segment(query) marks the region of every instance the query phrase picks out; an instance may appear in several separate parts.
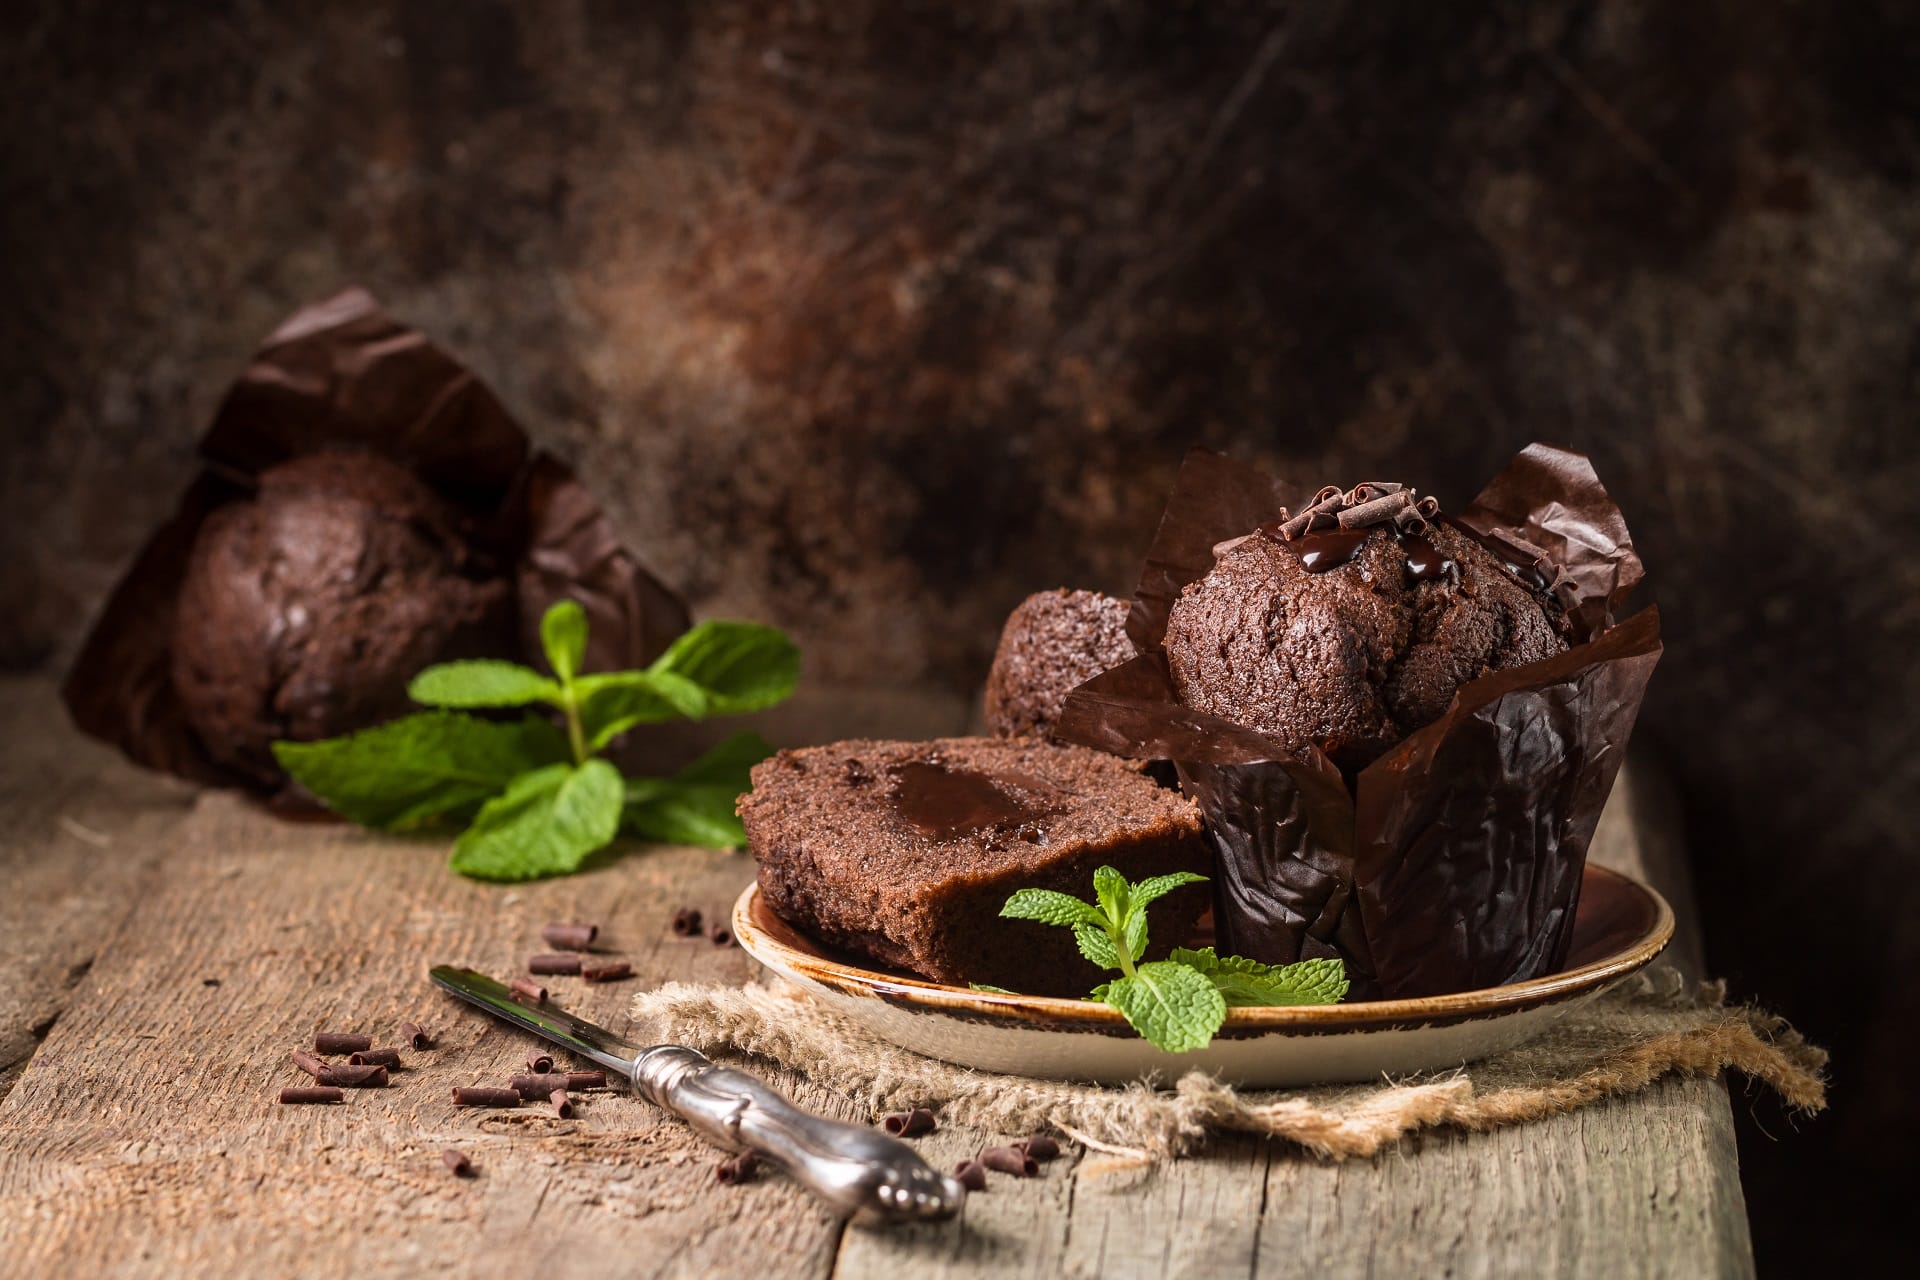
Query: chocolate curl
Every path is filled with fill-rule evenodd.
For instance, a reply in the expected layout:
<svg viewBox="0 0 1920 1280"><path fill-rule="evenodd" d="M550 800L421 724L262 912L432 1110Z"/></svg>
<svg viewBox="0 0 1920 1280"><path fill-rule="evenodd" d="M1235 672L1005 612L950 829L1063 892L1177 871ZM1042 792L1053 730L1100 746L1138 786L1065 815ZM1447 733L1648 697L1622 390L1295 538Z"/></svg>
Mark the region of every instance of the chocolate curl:
<svg viewBox="0 0 1920 1280"><path fill-rule="evenodd" d="M1395 514L1411 506L1408 493L1398 492L1374 499L1358 506L1345 508L1338 513L1337 522L1340 528L1356 528L1368 526L1392 519Z"/></svg>
<svg viewBox="0 0 1920 1280"><path fill-rule="evenodd" d="M1358 484L1348 491L1347 500L1350 505L1361 505L1376 498L1402 492L1407 489L1403 483L1390 481L1366 481Z"/></svg>
<svg viewBox="0 0 1920 1280"><path fill-rule="evenodd" d="M916 1137L934 1131L937 1126L934 1114L927 1108L916 1108L909 1111L893 1113L883 1117L883 1127L888 1134L898 1137Z"/></svg>
<svg viewBox="0 0 1920 1280"><path fill-rule="evenodd" d="M399 1030L399 1037L416 1051L425 1050L431 1047L431 1040L419 1023L408 1021L401 1024Z"/></svg>
<svg viewBox="0 0 1920 1280"><path fill-rule="evenodd" d="M1338 487L1329 485L1321 488L1307 505L1308 510L1344 501L1344 493Z"/></svg>
<svg viewBox="0 0 1920 1280"><path fill-rule="evenodd" d="M454 1106L463 1107L514 1108L521 1104L521 1096L516 1090L487 1087L456 1087L451 1090Z"/></svg>
<svg viewBox="0 0 1920 1280"><path fill-rule="evenodd" d="M528 965L528 972L535 975L579 975L583 962L578 954L557 953L536 955L529 958Z"/></svg>
<svg viewBox="0 0 1920 1280"><path fill-rule="evenodd" d="M462 1151L450 1148L441 1152L443 1164L457 1177L475 1177L475 1171L469 1158Z"/></svg>
<svg viewBox="0 0 1920 1280"><path fill-rule="evenodd" d="M1416 507L1408 506L1394 512L1393 522L1398 533L1423 537L1431 527L1429 521L1420 514Z"/></svg>
<svg viewBox="0 0 1920 1280"><path fill-rule="evenodd" d="M574 1109L565 1088L555 1090L548 1096L553 1112L557 1118L570 1119L574 1117Z"/></svg>
<svg viewBox="0 0 1920 1280"><path fill-rule="evenodd" d="M1419 498L1413 507L1420 516L1429 521L1437 519L1440 513L1440 505L1437 498L1430 495Z"/></svg>
<svg viewBox="0 0 1920 1280"><path fill-rule="evenodd" d="M315 1052L325 1055L347 1054L372 1048L372 1036L350 1033L328 1032L320 1032L315 1034Z"/></svg>
<svg viewBox="0 0 1920 1280"><path fill-rule="evenodd" d="M542 927L542 938L550 946L560 951L586 951L591 947L598 935L599 929L595 923L555 923Z"/></svg>
<svg viewBox="0 0 1920 1280"><path fill-rule="evenodd" d="M709 936L712 943L716 948L724 948L732 946L735 940L730 930L716 925L711 929Z"/></svg>
<svg viewBox="0 0 1920 1280"><path fill-rule="evenodd" d="M548 992L546 988L528 978L516 977L507 983L509 991L524 1000L534 1003L545 1003L548 998Z"/></svg>
<svg viewBox="0 0 1920 1280"><path fill-rule="evenodd" d="M702 930L702 914L698 908L683 908L675 912L670 925L673 935L682 937L697 936Z"/></svg>
<svg viewBox="0 0 1920 1280"><path fill-rule="evenodd" d="M987 1185L986 1168L976 1160L963 1160L954 1167L953 1176L970 1192L984 1191Z"/></svg>
<svg viewBox="0 0 1920 1280"><path fill-rule="evenodd" d="M566 1091L569 1087L569 1075L563 1071L531 1074L515 1074L510 1077L509 1086L520 1096L531 1099L544 1099L559 1091Z"/></svg>
<svg viewBox="0 0 1920 1280"><path fill-rule="evenodd" d="M544 1051L534 1050L527 1055L526 1064L529 1072L538 1075L544 1075L552 1073L554 1064L552 1056Z"/></svg>
<svg viewBox="0 0 1920 1280"><path fill-rule="evenodd" d="M328 1070L328 1064L323 1059L304 1051L295 1051L292 1055L292 1061L300 1069L306 1072L317 1080L323 1071Z"/></svg>
<svg viewBox="0 0 1920 1280"><path fill-rule="evenodd" d="M398 1068L401 1064L398 1050L390 1048L376 1048L355 1052L349 1058L349 1064L354 1066L377 1065L389 1068Z"/></svg>
<svg viewBox="0 0 1920 1280"><path fill-rule="evenodd" d="M349 1065L328 1066L316 1077L318 1084L358 1088L384 1088L389 1086L388 1068L379 1064L361 1065Z"/></svg>
<svg viewBox="0 0 1920 1280"><path fill-rule="evenodd" d="M308 1086L283 1088L278 1095L278 1102L283 1105L302 1105L339 1103L344 1101L344 1093L341 1088L333 1087Z"/></svg>
<svg viewBox="0 0 1920 1280"><path fill-rule="evenodd" d="M565 1072L569 1091L606 1088L607 1078L604 1070Z"/></svg>
<svg viewBox="0 0 1920 1280"><path fill-rule="evenodd" d="M1009 1146L984 1149L979 1155L979 1162L987 1168L1022 1177L1032 1177L1038 1173L1038 1162L1019 1147Z"/></svg>
<svg viewBox="0 0 1920 1280"><path fill-rule="evenodd" d="M716 1168L716 1180L724 1185L733 1185L754 1180L760 1163L755 1152L748 1150L721 1162Z"/></svg>
<svg viewBox="0 0 1920 1280"><path fill-rule="evenodd" d="M180 588L199 528L221 505L248 496L259 473L276 464L325 450L368 450L398 461L458 510L516 587L518 651L497 655L535 662L541 653L538 623L548 605L571 598L586 608L590 625L584 671L644 668L690 625L685 603L622 548L608 518L569 469L550 455L531 453L528 438L478 376L419 332L392 318L364 289L352 288L295 312L264 340L226 395L198 447L204 467L186 490L172 519L153 533L111 595L61 687L61 695L77 728L118 747L138 763L197 781L285 797L295 793L212 760L188 721L172 684L171 636Z"/></svg>
<svg viewBox="0 0 1920 1280"><path fill-rule="evenodd" d="M621 980L633 976L630 963L622 961L593 965L583 965L580 976L588 983L600 983Z"/></svg>
<svg viewBox="0 0 1920 1280"><path fill-rule="evenodd" d="M1046 1162L1057 1158L1060 1153L1058 1141L1049 1135L1037 1134L1016 1145L1036 1161Z"/></svg>

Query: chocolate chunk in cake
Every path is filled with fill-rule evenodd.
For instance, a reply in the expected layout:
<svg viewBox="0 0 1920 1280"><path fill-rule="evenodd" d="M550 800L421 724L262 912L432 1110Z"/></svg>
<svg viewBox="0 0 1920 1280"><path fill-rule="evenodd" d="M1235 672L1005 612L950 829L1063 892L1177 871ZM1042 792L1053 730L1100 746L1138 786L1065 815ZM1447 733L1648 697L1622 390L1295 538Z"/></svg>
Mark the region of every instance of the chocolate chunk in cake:
<svg viewBox="0 0 1920 1280"><path fill-rule="evenodd" d="M1013 610L1005 623L985 688L985 716L988 729L999 736L1052 738L1052 727L1068 691L1087 680L1134 657L1135 649L1125 631L1128 603L1096 592L1061 589L1031 595Z"/></svg>
<svg viewBox="0 0 1920 1280"><path fill-rule="evenodd" d="M753 790L739 802L765 896L777 914L832 947L945 984L981 983L1034 994L1082 996L1110 976L1080 956L1069 930L998 916L1008 897L1023 887L1049 888L1091 901L1093 871L1105 863L1134 881L1178 870L1212 874L1198 809L1186 798L1157 786L1136 764L1090 750L1023 740L964 738L918 743L852 741L779 753L753 770ZM1149 956L1187 942L1210 897L1205 884L1178 889L1151 907Z"/></svg>

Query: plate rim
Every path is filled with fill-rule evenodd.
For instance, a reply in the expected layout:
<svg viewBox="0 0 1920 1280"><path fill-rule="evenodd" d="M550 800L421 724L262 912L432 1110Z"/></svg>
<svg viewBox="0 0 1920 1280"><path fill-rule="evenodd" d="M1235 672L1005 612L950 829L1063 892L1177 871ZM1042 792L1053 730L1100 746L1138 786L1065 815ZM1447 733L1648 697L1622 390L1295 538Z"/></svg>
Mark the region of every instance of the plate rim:
<svg viewBox="0 0 1920 1280"><path fill-rule="evenodd" d="M1676 926L1672 908L1660 892L1631 874L1589 862L1583 873L1612 877L1649 900L1654 911L1652 923L1629 944L1584 965L1550 975L1494 987L1429 996L1315 1006L1229 1008L1222 1035L1288 1032L1309 1033L1419 1026L1483 1018L1559 1002L1595 992L1651 963L1671 942ZM752 917L761 890L757 878L736 899L730 918L736 941L755 960L785 977L796 972L846 995L867 997L944 1013L1011 1023L1043 1023L1052 1030L1071 1024L1111 1035L1131 1032L1119 1011L1101 1003L1069 998L979 991L859 967L797 949L767 933Z"/></svg>

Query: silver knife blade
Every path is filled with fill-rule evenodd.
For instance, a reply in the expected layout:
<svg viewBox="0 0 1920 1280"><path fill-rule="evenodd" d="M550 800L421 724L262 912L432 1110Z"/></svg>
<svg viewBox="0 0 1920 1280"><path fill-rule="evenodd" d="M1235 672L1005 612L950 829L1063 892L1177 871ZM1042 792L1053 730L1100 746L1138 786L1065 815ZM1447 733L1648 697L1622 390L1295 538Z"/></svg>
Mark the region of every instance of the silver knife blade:
<svg viewBox="0 0 1920 1280"><path fill-rule="evenodd" d="M606 1029L551 1006L524 1003L503 983L472 970L442 964L429 970L431 980L455 996L565 1047L609 1069L631 1077L641 1047Z"/></svg>

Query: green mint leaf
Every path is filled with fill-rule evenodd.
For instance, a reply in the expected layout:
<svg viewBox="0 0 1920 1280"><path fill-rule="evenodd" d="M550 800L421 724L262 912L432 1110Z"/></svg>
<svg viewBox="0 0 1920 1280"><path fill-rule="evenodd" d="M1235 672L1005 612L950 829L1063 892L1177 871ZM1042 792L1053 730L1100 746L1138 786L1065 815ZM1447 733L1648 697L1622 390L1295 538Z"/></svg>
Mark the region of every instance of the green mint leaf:
<svg viewBox="0 0 1920 1280"><path fill-rule="evenodd" d="M1009 898L999 914L1004 918L1026 919L1052 925L1073 926L1084 924L1097 928L1102 918L1097 907L1066 894L1051 890L1032 888L1018 891Z"/></svg>
<svg viewBox="0 0 1920 1280"><path fill-rule="evenodd" d="M1013 995L1017 993L1005 988L983 983L970 983L968 989L979 992Z"/></svg>
<svg viewBox="0 0 1920 1280"><path fill-rule="evenodd" d="M693 720L703 720L716 703L713 697L699 684L679 674L664 671L645 673L653 692L672 707L679 716Z"/></svg>
<svg viewBox="0 0 1920 1280"><path fill-rule="evenodd" d="M582 699L581 720L591 751L602 750L617 737L642 724L663 722L682 718L674 706L658 693L644 672L589 675L576 681L576 694Z"/></svg>
<svg viewBox="0 0 1920 1280"><path fill-rule="evenodd" d="M1147 916L1144 907L1136 903L1128 916L1123 932L1130 958L1136 962L1144 955L1148 940Z"/></svg>
<svg viewBox="0 0 1920 1280"><path fill-rule="evenodd" d="M756 733L746 732L733 735L675 774L671 779L632 779L627 783L627 805L622 828L640 838L662 842L712 848L738 848L746 843L745 830L736 812L738 797L750 787L750 768L773 753L773 747Z"/></svg>
<svg viewBox="0 0 1920 1280"><path fill-rule="evenodd" d="M588 855L610 843L619 829L625 788L617 769L604 760L590 759L580 765L554 764L520 776L500 795L487 802L456 844L449 863L455 871L480 879L509 881L561 874L575 870Z"/></svg>
<svg viewBox="0 0 1920 1280"><path fill-rule="evenodd" d="M1086 998L1088 1001L1104 1003L1113 983L1109 982L1100 984L1093 989Z"/></svg>
<svg viewBox="0 0 1920 1280"><path fill-rule="evenodd" d="M588 622L584 609L573 600L563 600L550 607L542 617L540 628L543 647L549 663L562 683L570 682L578 673L585 654L588 636Z"/></svg>
<svg viewBox="0 0 1920 1280"><path fill-rule="evenodd" d="M1232 1007L1269 1007L1336 1004L1344 997L1349 985L1343 963L1337 958L1312 959L1281 966L1269 965L1241 957L1218 957L1212 947L1196 950L1176 948L1168 959L1188 965L1208 977Z"/></svg>
<svg viewBox="0 0 1920 1280"><path fill-rule="evenodd" d="M409 829L438 818L464 819L473 815L487 800L507 789L517 776L567 758L565 739L551 723L536 716L504 724L446 710L410 716L339 738L313 742L279 741L272 746L276 758L289 775L340 815L362 825L387 830Z"/></svg>
<svg viewBox="0 0 1920 1280"><path fill-rule="evenodd" d="M1123 967L1119 953L1112 936L1102 924L1080 923L1073 926L1076 942L1081 952L1089 961L1102 968L1119 969Z"/></svg>
<svg viewBox="0 0 1920 1280"><path fill-rule="evenodd" d="M424 705L451 708L507 707L537 703L558 703L563 695L559 684L529 668L500 660L470 660L438 664L424 669L407 685L410 698Z"/></svg>
<svg viewBox="0 0 1920 1280"><path fill-rule="evenodd" d="M1175 889L1189 884L1206 882L1206 876L1184 871L1152 877L1132 886L1130 890L1130 904L1133 909L1140 909Z"/></svg>
<svg viewBox="0 0 1920 1280"><path fill-rule="evenodd" d="M649 669L649 674L671 674L689 681L705 690L709 699L708 714L734 714L761 709L784 700L792 691L798 679L799 653L791 641L777 628L743 622L709 621L683 634Z"/></svg>
<svg viewBox="0 0 1920 1280"><path fill-rule="evenodd" d="M1181 962L1160 961L1138 966L1134 976L1116 979L1108 984L1103 1001L1121 1012L1140 1035L1170 1053L1190 1052L1205 1047L1226 1018L1226 1001L1208 976Z"/></svg>
<svg viewBox="0 0 1920 1280"><path fill-rule="evenodd" d="M1119 929L1125 926L1131 902L1130 887L1124 876L1112 866L1102 866L1095 871L1093 881L1099 903L1107 918L1114 928Z"/></svg>

